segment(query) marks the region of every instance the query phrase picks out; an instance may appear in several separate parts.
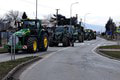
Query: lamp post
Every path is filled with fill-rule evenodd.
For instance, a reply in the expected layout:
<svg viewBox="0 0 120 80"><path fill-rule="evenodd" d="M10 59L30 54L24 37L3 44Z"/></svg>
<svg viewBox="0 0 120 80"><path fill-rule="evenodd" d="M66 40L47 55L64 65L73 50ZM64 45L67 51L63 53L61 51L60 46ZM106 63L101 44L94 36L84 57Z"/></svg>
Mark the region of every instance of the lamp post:
<svg viewBox="0 0 120 80"><path fill-rule="evenodd" d="M58 25L58 11L61 9L56 9L56 28Z"/></svg>
<svg viewBox="0 0 120 80"><path fill-rule="evenodd" d="M86 19L86 16L92 13L86 13L84 16L84 27L86 27L85 23Z"/></svg>
<svg viewBox="0 0 120 80"><path fill-rule="evenodd" d="M76 3L72 3L70 6L70 27L72 23L72 21L71 23L72 13L72 7L74 4L78 4L80 2L74 2Z"/></svg>
<svg viewBox="0 0 120 80"><path fill-rule="evenodd" d="M37 8L38 4L38 0L36 0L36 20L37 18L37 10L38 6Z"/></svg>

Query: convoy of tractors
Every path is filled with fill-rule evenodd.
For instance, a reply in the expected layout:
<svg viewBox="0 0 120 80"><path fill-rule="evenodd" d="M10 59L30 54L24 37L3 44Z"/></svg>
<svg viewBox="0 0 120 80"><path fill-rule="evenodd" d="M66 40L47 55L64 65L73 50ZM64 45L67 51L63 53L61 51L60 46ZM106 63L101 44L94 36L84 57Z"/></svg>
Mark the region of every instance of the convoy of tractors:
<svg viewBox="0 0 120 80"><path fill-rule="evenodd" d="M34 53L40 51L46 51L48 49L48 45L50 47L55 47L59 46L59 43L63 43L61 44L65 47L71 46L74 47L74 43L76 42L80 42L81 43L85 41L85 40L89 40L96 39L96 32L90 29L84 29L84 27L79 24L72 24L70 25L65 23L64 25L62 21L59 25L56 26L56 25L52 27L43 27L41 21L42 20L36 19L22 19L21 21L17 22L18 28L19 29L10 36L7 46L6 44L5 47L6 48L7 48L9 53L12 53L10 52L15 51L15 53L16 53L21 50L24 51L31 53ZM14 48L11 46L15 45Z"/></svg>

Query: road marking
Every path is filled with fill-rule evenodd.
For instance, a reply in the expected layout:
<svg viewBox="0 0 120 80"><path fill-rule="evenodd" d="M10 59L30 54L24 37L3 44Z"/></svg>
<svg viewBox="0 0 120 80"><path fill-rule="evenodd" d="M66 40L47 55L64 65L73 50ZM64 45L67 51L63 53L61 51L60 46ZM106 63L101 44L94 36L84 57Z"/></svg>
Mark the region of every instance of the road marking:
<svg viewBox="0 0 120 80"><path fill-rule="evenodd" d="M92 49L92 52L96 54L95 49L102 44L102 42L100 43Z"/></svg>
<svg viewBox="0 0 120 80"><path fill-rule="evenodd" d="M68 48L64 48L59 50L55 52L50 53L42 59L38 61L29 67L28 70L31 69L38 64L43 61L47 59L51 56L58 52L65 50L71 47L66 47Z"/></svg>

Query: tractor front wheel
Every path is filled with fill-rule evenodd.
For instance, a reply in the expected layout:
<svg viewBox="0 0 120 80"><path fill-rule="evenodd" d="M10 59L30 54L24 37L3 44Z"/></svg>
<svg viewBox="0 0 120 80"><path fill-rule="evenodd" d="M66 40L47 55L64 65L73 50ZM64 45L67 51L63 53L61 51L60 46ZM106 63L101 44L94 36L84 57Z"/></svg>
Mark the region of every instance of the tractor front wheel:
<svg viewBox="0 0 120 80"><path fill-rule="evenodd" d="M63 41L63 46L66 47L70 45L70 43L67 37L64 37L62 41Z"/></svg>
<svg viewBox="0 0 120 80"><path fill-rule="evenodd" d="M33 37L30 37L27 42L27 48L28 46L27 52L31 52L34 53L32 52L37 52L38 47L37 46L37 38Z"/></svg>

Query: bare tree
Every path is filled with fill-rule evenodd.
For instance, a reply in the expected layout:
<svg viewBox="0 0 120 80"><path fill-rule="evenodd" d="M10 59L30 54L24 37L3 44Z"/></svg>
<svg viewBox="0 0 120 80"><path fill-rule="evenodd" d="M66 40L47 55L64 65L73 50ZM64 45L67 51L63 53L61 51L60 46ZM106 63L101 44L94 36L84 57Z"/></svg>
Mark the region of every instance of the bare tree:
<svg viewBox="0 0 120 80"><path fill-rule="evenodd" d="M48 27L49 25L49 27L53 25L50 23L50 21L52 17L52 15L50 13L49 15L45 15L43 20L42 21L42 25L46 25Z"/></svg>
<svg viewBox="0 0 120 80"><path fill-rule="evenodd" d="M5 16L6 21L8 21L9 25L10 23L9 27L16 28L15 23L17 21L21 19L22 17L22 13L18 12L20 11L14 11L12 10L8 12Z"/></svg>

